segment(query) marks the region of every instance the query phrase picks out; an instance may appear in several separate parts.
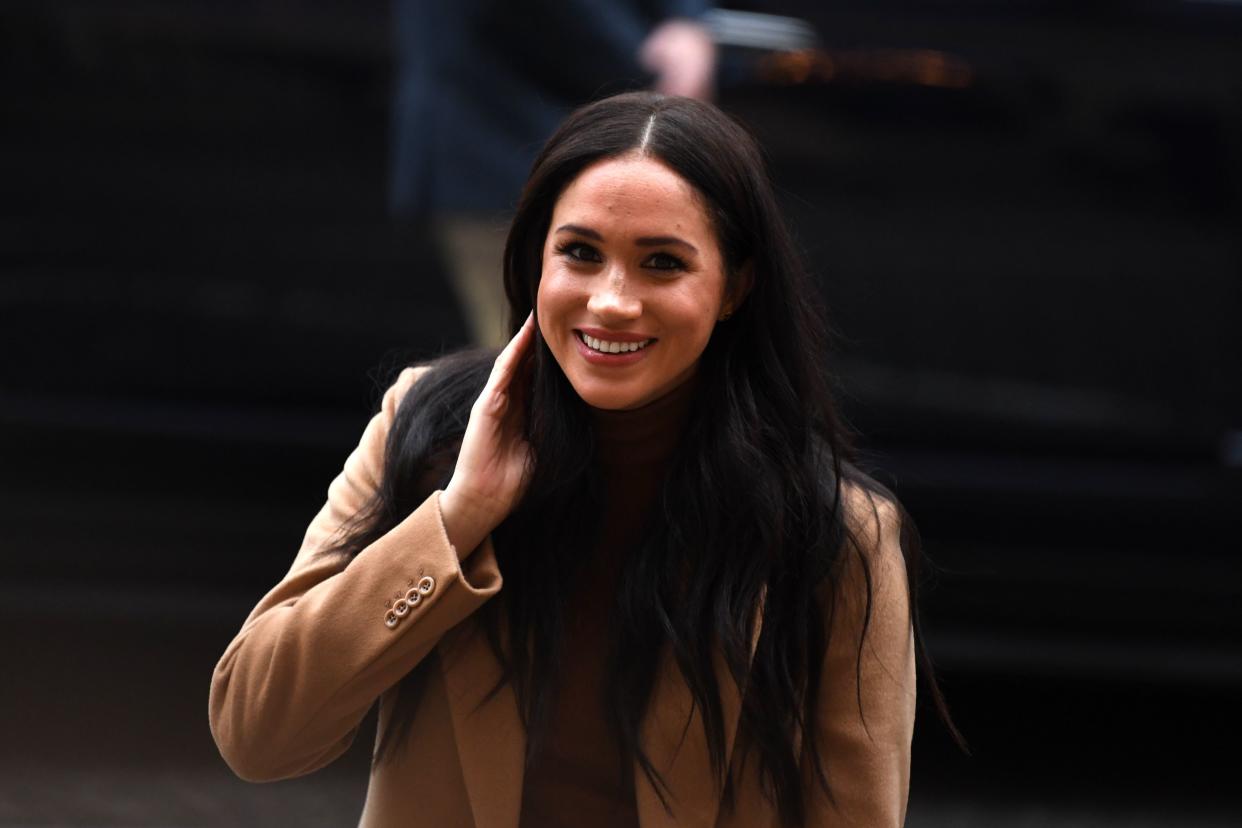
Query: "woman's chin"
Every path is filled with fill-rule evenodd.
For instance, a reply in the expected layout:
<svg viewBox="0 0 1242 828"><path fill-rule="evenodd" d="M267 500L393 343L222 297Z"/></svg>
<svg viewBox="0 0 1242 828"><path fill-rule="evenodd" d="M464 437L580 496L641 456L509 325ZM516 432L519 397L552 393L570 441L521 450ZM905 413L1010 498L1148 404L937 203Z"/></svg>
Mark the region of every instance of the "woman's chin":
<svg viewBox="0 0 1242 828"><path fill-rule="evenodd" d="M593 378L585 378L577 381L571 376L570 383L579 397L589 406L603 410L624 410L639 407L650 396L643 393L643 389L635 387L632 383L604 382Z"/></svg>
<svg viewBox="0 0 1242 828"><path fill-rule="evenodd" d="M670 377L667 372L639 372L625 379L594 376L589 372L568 372L567 377L572 388L587 405L600 410L620 411L640 408L664 396L688 380L693 374L699 363L695 362L689 367Z"/></svg>
<svg viewBox="0 0 1242 828"><path fill-rule="evenodd" d="M632 395L623 394L613 390L587 389L575 389L582 400L590 407L603 410L624 410L637 407L641 403Z"/></svg>

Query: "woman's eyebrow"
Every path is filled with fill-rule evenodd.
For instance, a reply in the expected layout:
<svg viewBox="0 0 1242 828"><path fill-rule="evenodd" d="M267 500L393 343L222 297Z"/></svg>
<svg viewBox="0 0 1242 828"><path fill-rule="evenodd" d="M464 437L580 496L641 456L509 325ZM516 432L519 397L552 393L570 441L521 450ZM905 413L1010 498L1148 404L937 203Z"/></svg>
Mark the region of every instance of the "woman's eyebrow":
<svg viewBox="0 0 1242 828"><path fill-rule="evenodd" d="M555 232L569 232L587 237L602 242L603 238L601 234L590 228L573 224L564 224L557 228Z"/></svg>
<svg viewBox="0 0 1242 828"><path fill-rule="evenodd" d="M642 247L653 247L669 245L675 245L685 247L694 254L698 255L698 249L692 244L678 237L672 236L647 236L635 239L635 245ZM588 227L574 224L565 224L556 228L556 233L569 232L599 241L604 241L603 236L597 231Z"/></svg>
<svg viewBox="0 0 1242 828"><path fill-rule="evenodd" d="M670 245L676 245L684 247L697 255L698 251L694 245L684 240L674 236L656 236L652 237L640 237L635 240L635 244L642 247L650 247Z"/></svg>

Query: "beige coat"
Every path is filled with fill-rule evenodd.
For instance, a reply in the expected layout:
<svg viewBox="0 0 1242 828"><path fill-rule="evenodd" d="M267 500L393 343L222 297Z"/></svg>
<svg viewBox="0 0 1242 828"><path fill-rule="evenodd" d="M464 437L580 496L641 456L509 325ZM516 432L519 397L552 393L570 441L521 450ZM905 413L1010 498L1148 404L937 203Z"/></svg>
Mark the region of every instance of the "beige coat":
<svg viewBox="0 0 1242 828"><path fill-rule="evenodd" d="M429 682L403 751L373 768L360 826L464 826L516 828L520 809L525 738L513 692L507 687L485 704L482 698L495 683L500 670L472 614L503 587L490 538L473 550L456 550L449 542L440 516L438 491L391 531L347 563L316 552L374 491L381 471L385 439L399 403L419 372L408 368L387 394L341 474L331 483L326 504L311 524L289 574L261 600L224 653L214 673L209 702L211 728L224 760L244 780L267 781L307 774L330 763L348 749L367 710L380 698L380 728L388 721L394 685L435 648L441 665ZM883 506L880 524L859 523L869 541L874 583L873 613L861 659L864 722L859 713L854 675L863 582L847 572L845 593L856 599L844 606L825 658L818 739L835 795L835 806L813 784L809 826L899 826L904 822L915 697L913 647L903 566L893 509ZM778 826L774 808L761 795L754 763L732 756L737 782L735 811L722 808L698 711L692 707L690 693L668 653L642 734L644 747L671 787L673 814L668 814L642 771L635 769L637 807L642 827ZM728 751L732 750L740 704L736 689L718 660Z"/></svg>

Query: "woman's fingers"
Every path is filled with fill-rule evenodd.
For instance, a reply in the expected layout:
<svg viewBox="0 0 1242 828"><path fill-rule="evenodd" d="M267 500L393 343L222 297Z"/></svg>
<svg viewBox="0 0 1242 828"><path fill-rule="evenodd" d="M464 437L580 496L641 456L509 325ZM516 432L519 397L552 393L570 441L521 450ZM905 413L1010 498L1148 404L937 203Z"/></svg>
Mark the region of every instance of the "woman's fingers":
<svg viewBox="0 0 1242 828"><path fill-rule="evenodd" d="M512 387L533 338L533 313L497 357L485 386L474 406L462 442L454 472L441 500L441 508L446 527L455 546L470 549L506 517L523 490L530 450L522 441L520 429L513 428L518 411L506 412Z"/></svg>
<svg viewBox="0 0 1242 828"><path fill-rule="evenodd" d="M518 447L513 444L522 430L513 428L516 411L509 411L514 382L518 381L523 359L529 352L535 325L532 312L519 330L497 357L487 382L475 404L463 440L458 467L464 470L502 463Z"/></svg>
<svg viewBox="0 0 1242 828"><path fill-rule="evenodd" d="M493 366L486 389L490 393L506 393L532 337L534 325L533 310L520 329L499 354Z"/></svg>

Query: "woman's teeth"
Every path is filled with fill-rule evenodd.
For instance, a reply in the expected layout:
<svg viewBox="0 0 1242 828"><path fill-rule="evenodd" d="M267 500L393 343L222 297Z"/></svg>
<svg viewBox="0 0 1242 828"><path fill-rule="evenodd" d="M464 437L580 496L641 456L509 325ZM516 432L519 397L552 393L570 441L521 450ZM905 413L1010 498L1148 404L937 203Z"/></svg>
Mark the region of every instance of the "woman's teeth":
<svg viewBox="0 0 1242 828"><path fill-rule="evenodd" d="M591 349L604 353L623 353L636 351L647 346L652 340L648 339L637 342L612 342L592 337L582 332L578 332L581 338Z"/></svg>

